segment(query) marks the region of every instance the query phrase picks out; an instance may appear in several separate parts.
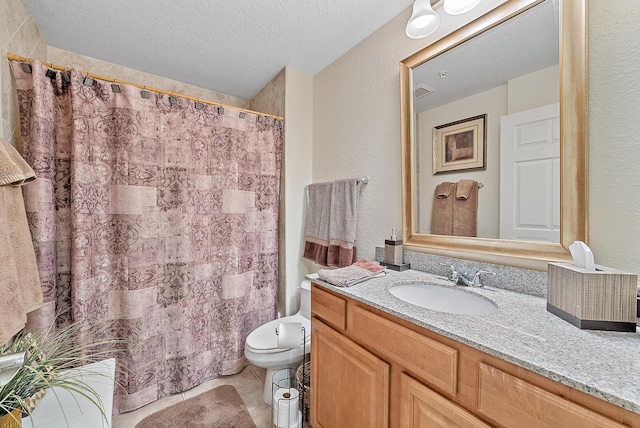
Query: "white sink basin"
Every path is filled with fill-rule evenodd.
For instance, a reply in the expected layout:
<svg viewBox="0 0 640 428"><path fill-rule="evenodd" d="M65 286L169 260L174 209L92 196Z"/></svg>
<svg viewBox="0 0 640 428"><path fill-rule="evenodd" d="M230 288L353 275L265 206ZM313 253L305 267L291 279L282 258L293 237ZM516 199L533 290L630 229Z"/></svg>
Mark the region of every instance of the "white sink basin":
<svg viewBox="0 0 640 428"><path fill-rule="evenodd" d="M424 282L413 282L409 283L400 283L389 288L389 292L396 297L408 303L429 309L453 314L474 315L483 315L492 313L497 310L497 306L489 300L479 295L456 288L437 285Z"/></svg>

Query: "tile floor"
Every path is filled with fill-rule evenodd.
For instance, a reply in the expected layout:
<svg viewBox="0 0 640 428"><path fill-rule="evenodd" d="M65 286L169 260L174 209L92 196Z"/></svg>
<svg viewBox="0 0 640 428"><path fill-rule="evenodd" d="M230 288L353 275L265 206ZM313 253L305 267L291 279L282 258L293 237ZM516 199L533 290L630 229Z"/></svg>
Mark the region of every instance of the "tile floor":
<svg viewBox="0 0 640 428"><path fill-rule="evenodd" d="M221 385L233 385L237 390L255 423L258 428L271 428L271 407L264 403L262 399L262 392L267 370L250 365L241 372L235 375L222 377L211 380L183 393L165 397L134 411L112 417L112 428L132 428L145 417L163 408L167 407Z"/></svg>

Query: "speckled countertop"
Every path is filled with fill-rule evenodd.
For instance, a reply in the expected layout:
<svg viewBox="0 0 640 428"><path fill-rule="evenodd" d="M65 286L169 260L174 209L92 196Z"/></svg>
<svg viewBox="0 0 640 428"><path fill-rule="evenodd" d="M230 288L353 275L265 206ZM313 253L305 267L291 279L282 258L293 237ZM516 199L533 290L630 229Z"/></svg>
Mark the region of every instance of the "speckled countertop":
<svg viewBox="0 0 640 428"><path fill-rule="evenodd" d="M423 308L406 302L392 295L388 289L398 282L427 280L433 283L452 286L447 280L421 271L409 270L402 272L391 271L384 277L371 279L347 288L339 288L313 278L319 285L487 353L634 412L640 414L640 334L582 330L546 311L546 298L490 287L482 289L466 287L456 287L464 291L482 295L494 302L499 308L493 314L472 316L445 313Z"/></svg>

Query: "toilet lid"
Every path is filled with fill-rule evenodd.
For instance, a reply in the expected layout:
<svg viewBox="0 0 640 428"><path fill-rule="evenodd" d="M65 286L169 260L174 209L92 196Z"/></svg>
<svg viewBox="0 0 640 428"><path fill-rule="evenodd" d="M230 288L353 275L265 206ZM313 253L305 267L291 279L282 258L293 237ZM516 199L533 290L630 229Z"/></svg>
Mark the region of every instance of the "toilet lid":
<svg viewBox="0 0 640 428"><path fill-rule="evenodd" d="M256 350L268 350L277 349L277 339L276 330L280 323L291 322L300 322L305 329L305 337L306 341L310 335L310 324L309 320L301 316L291 316L277 319L269 322L259 327L249 334L246 340L246 345Z"/></svg>

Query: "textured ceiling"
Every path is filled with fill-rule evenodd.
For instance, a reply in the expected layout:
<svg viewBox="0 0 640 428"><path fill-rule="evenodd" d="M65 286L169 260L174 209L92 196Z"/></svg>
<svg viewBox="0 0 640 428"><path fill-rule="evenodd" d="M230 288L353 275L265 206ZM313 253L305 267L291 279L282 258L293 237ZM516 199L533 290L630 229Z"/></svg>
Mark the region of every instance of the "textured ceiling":
<svg viewBox="0 0 640 428"><path fill-rule="evenodd" d="M286 66L313 76L412 4L412 0L318 0L309 2L296 0L159 0L25 0L47 43L52 46L249 100Z"/></svg>
<svg viewBox="0 0 640 428"><path fill-rule="evenodd" d="M508 80L548 67L559 64L559 7L558 0L548 0L457 47L427 62L413 71L413 86L422 84L434 90L430 94L414 99L414 110L418 112L427 110L506 84ZM445 72L445 77L441 77L441 72Z"/></svg>

